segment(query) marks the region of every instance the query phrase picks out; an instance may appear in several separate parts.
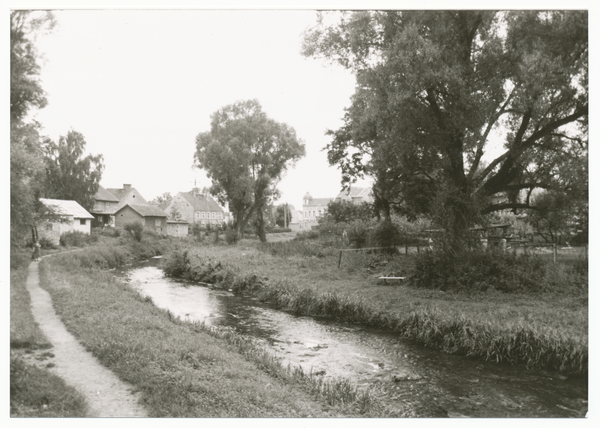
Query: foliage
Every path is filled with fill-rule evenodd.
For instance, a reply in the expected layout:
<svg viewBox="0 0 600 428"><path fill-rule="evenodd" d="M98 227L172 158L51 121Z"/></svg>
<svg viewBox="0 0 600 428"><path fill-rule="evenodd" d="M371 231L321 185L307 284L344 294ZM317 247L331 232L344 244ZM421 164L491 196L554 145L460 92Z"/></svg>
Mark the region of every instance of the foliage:
<svg viewBox="0 0 600 428"><path fill-rule="evenodd" d="M60 236L59 241L61 246L70 247L68 246L82 247L89 243L90 239L90 235L80 231L70 231L64 233Z"/></svg>
<svg viewBox="0 0 600 428"><path fill-rule="evenodd" d="M554 188L563 192L587 185L585 168L564 168L565 161L580 166L587 157L588 73L588 11L467 11L366 11L337 13L335 23L328 25L321 15L318 25L304 33L303 52L305 56L323 57L356 73L357 88L340 129L327 132L333 138L327 147L329 163L341 167L344 186L367 173L376 180L373 187L376 208L389 215L389 208L409 217L425 214L447 230L454 250L465 244L459 240L468 229L479 222L481 215L499 210L531 208L528 200L518 200L519 191L537 188ZM498 133L504 140L503 153L485 165L483 161ZM508 192L510 199L496 204L493 196ZM578 171L579 178L573 179L571 171Z"/></svg>
<svg viewBox="0 0 600 428"><path fill-rule="evenodd" d="M130 234L136 241L141 242L143 237L144 225L141 221L135 221L133 222L129 222L124 225L124 230L130 233Z"/></svg>
<svg viewBox="0 0 600 428"><path fill-rule="evenodd" d="M282 227L288 227L292 220L292 214L290 209L287 204L281 204L276 207L275 218L275 225Z"/></svg>
<svg viewBox="0 0 600 428"><path fill-rule="evenodd" d="M13 10L10 15L10 59L11 71L10 88L10 113L11 123L21 122L32 107L43 108L47 103L46 95L38 78L40 70L38 62L39 56L34 45L35 34L41 31L51 31L55 24L54 15L49 10L41 13L23 10ZM33 35L34 40L30 40Z"/></svg>
<svg viewBox="0 0 600 428"><path fill-rule="evenodd" d="M267 233L287 233L292 232L292 229L290 228L278 227L267 227L266 229Z"/></svg>
<svg viewBox="0 0 600 428"><path fill-rule="evenodd" d="M236 230L232 229L227 229L225 232L225 239L227 243L227 244L231 245L236 244L239 240L239 236Z"/></svg>
<svg viewBox="0 0 600 428"><path fill-rule="evenodd" d="M362 248L366 246L369 235L371 229L370 225L362 221L357 221L349 222L348 226L347 233L349 243L356 248Z"/></svg>
<svg viewBox="0 0 600 428"><path fill-rule="evenodd" d="M570 233L574 229L572 220L575 216L576 207L572 204L572 200L566 194L559 192L549 191L541 194L536 197L533 202L536 208L527 216L526 220L534 229L537 234L544 238L546 242L558 243L560 235L567 235L568 241Z"/></svg>
<svg viewBox="0 0 600 428"><path fill-rule="evenodd" d="M39 58L34 43L37 34L52 30L55 22L52 12L34 12L22 10L13 10L10 15L10 198L11 212L10 210L11 244L18 244L36 222L39 212L44 207L38 200L44 185L44 166L39 134L40 126L38 122L25 123L24 119L33 108L43 108L47 102L46 95L38 78L40 69Z"/></svg>
<svg viewBox="0 0 600 428"><path fill-rule="evenodd" d="M39 133L40 125L35 122L31 124L11 124L10 145L10 205L11 243L16 244L28 233L31 226L35 224L44 208L38 199L43 189L45 176L43 157L39 142Z"/></svg>
<svg viewBox="0 0 600 428"><path fill-rule="evenodd" d="M161 204L166 202L170 202L173 198L169 191L162 194L156 197L151 201L150 200L150 204L157 204L155 205Z"/></svg>
<svg viewBox="0 0 600 428"><path fill-rule="evenodd" d="M415 286L439 288L443 290L460 289L486 291L489 287L505 292L544 292L551 289L559 289L566 290L579 288L581 283L581 268L576 264L573 268L552 262L537 255L528 255L497 251L465 251L459 255L446 251L433 251L422 252L417 257L411 281Z"/></svg>
<svg viewBox="0 0 600 428"><path fill-rule="evenodd" d="M91 209L94 204L94 195L98 189L104 167L102 154L84 156L86 143L83 135L71 129L66 137L60 136L58 144L47 138L43 142L46 170L46 185L44 191L46 197L55 199L74 200L87 209Z"/></svg>
<svg viewBox="0 0 600 428"><path fill-rule="evenodd" d="M345 200L340 200L338 201L332 201L328 203L327 210L324 216L319 218L319 222L347 223L355 220L364 221L368 221L374 218L373 208L371 204L364 202L360 204L356 204L351 201Z"/></svg>
<svg viewBox="0 0 600 428"><path fill-rule="evenodd" d="M265 240L263 214L266 207L271 199L278 195L276 185L286 170L305 154L304 144L297 138L294 129L287 124L279 123L267 117L257 100L238 101L222 108L211 115L211 129L207 132L200 133L196 138L195 166L204 169L212 181L211 193L216 196L221 204L228 204L230 210L233 214L237 233L242 235L252 215L256 213L261 240Z"/></svg>
<svg viewBox="0 0 600 428"><path fill-rule="evenodd" d="M315 230L308 230L306 231L302 231L296 234L296 235L293 240L298 241L311 240L318 239L319 237L319 232Z"/></svg>
<svg viewBox="0 0 600 428"><path fill-rule="evenodd" d="M395 247L401 243L402 237L400 232L397 226L390 221L381 221L374 227L371 233L370 240L373 246L378 247ZM395 248L393 248L390 252L396 252Z"/></svg>

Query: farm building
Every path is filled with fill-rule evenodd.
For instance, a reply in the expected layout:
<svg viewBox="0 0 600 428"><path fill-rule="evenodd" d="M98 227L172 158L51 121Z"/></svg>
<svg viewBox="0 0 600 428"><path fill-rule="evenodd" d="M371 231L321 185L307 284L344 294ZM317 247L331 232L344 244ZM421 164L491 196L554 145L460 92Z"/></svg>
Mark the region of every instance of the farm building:
<svg viewBox="0 0 600 428"><path fill-rule="evenodd" d="M215 225L223 223L225 219L224 210L218 204L206 191L202 192L196 188L189 192L180 192L175 195L172 200L160 205L161 208L172 217L174 212L180 217L185 220L190 224L197 223L203 225L211 224Z"/></svg>
<svg viewBox="0 0 600 428"><path fill-rule="evenodd" d="M68 232L77 231L90 234L91 230L91 224L94 217L79 204L75 201L40 198L40 201L47 207L50 212L47 219L45 219L38 229L38 234L40 238L44 237L52 241L54 245L59 245L61 234Z"/></svg>
<svg viewBox="0 0 600 428"><path fill-rule="evenodd" d="M167 220L167 234L170 236L188 236L188 227L189 225L187 221L183 220Z"/></svg>
<svg viewBox="0 0 600 428"><path fill-rule="evenodd" d="M167 232L167 217L166 213L156 206L150 205L128 204L118 209L114 214L116 227L123 228L126 224L138 221L142 223L146 229L154 230L158 233L162 234Z"/></svg>

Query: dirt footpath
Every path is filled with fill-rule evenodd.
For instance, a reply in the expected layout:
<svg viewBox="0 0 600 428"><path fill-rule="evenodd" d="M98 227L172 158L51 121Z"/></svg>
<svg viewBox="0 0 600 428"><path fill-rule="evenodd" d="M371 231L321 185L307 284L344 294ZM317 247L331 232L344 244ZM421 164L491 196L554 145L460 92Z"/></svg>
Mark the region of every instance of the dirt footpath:
<svg viewBox="0 0 600 428"><path fill-rule="evenodd" d="M33 317L46 337L53 346L52 350L54 367L48 368L51 372L63 378L67 384L75 388L84 395L89 407L89 417L147 417L146 411L138 402L138 397L131 392L131 387L123 382L113 373L101 365L91 354L87 352L67 330L58 317L53 307L50 295L39 286L39 262L32 261L29 266L26 286L30 294Z"/></svg>

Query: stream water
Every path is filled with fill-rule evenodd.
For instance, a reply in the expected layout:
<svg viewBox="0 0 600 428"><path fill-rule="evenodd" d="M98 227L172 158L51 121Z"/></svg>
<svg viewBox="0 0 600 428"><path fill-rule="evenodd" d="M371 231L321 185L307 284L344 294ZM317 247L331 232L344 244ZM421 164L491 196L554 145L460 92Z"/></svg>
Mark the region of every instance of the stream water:
<svg viewBox="0 0 600 428"><path fill-rule="evenodd" d="M576 417L584 417L588 407L588 378L563 376L559 374L485 362L435 351L388 332L355 325L340 324L330 320L290 314L250 297L239 296L224 290L178 281L164 276L155 260L125 272L129 284L144 295L151 297L155 305L168 310L183 319L204 322L209 325L232 327L241 333L256 338L290 363L323 376L348 378L358 385L371 387L377 397L388 405L409 412L419 417Z"/></svg>

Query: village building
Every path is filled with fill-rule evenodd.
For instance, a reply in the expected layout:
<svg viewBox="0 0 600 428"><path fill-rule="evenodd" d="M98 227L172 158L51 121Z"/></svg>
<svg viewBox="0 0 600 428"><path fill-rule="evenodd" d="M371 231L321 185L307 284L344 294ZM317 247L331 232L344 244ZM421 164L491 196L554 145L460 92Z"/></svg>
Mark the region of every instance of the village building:
<svg viewBox="0 0 600 428"><path fill-rule="evenodd" d="M180 192L175 195L172 200L160 205L161 209L168 214L171 219L181 219L185 220L190 224L198 223L204 226L209 224L214 225L221 225L226 219L224 211L212 197L205 191L203 192L196 188L188 192Z"/></svg>
<svg viewBox="0 0 600 428"><path fill-rule="evenodd" d="M148 203L138 191L129 184L124 184L122 188L107 188L107 190L119 200L119 208L127 204L136 204L140 205Z"/></svg>
<svg viewBox="0 0 600 428"><path fill-rule="evenodd" d="M43 237L49 240L55 245L59 245L60 241L60 236L64 233L75 231L90 234L92 221L95 218L79 204L75 201L39 198L40 200L48 209L50 213L47 219L42 222L38 229L38 237Z"/></svg>
<svg viewBox="0 0 600 428"><path fill-rule="evenodd" d="M167 234L167 216L165 212L159 208L159 207L147 204L126 204L118 209L114 214L116 227L123 228L126 224L138 221L144 225L144 228L152 230L160 234Z"/></svg>
<svg viewBox="0 0 600 428"><path fill-rule="evenodd" d="M333 198L313 198L308 191L303 198L303 203L300 224L300 229L309 229L318 224L318 219L326 213L328 204L335 199Z"/></svg>
<svg viewBox="0 0 600 428"><path fill-rule="evenodd" d="M102 186L99 186L98 190L94 196L95 203L90 213L95 217L94 225L95 227L114 226L114 214L119 205L119 199Z"/></svg>
<svg viewBox="0 0 600 428"><path fill-rule="evenodd" d="M347 190L343 190L336 196L335 200L340 201L344 200L349 201L355 204L360 204L364 202L373 203L374 201L373 195L370 187L365 188L361 187L352 187Z"/></svg>

